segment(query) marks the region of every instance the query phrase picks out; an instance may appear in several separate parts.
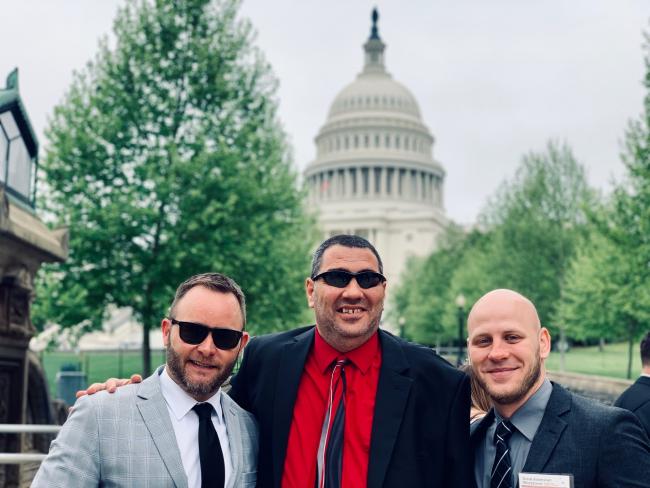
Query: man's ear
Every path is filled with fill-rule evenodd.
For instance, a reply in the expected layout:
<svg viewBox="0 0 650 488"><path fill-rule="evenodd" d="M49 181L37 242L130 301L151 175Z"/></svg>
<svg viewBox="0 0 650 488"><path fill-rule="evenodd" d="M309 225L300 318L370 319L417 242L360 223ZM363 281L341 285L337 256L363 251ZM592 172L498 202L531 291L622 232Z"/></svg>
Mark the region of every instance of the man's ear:
<svg viewBox="0 0 650 488"><path fill-rule="evenodd" d="M314 291L314 287L315 283L314 282L311 278L307 278L305 282L306 295L307 297L308 305L310 308L314 308L314 301L313 297Z"/></svg>
<svg viewBox="0 0 650 488"><path fill-rule="evenodd" d="M551 338L550 333L546 327L542 327L540 331L539 337L540 351L540 358L544 359L548 358L551 348Z"/></svg>
<svg viewBox="0 0 650 488"><path fill-rule="evenodd" d="M161 331L163 335L163 344L166 348L168 346L171 329L172 324L170 320L166 318L164 318L161 323Z"/></svg>
<svg viewBox="0 0 650 488"><path fill-rule="evenodd" d="M248 332L244 331L240 342L240 352L244 349L248 342L250 338L250 336Z"/></svg>

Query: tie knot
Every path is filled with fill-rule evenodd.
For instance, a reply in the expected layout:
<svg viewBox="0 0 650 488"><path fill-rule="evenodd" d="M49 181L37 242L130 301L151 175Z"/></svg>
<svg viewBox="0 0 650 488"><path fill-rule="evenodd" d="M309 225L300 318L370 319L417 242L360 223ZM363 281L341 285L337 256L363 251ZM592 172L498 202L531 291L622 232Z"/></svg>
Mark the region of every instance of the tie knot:
<svg viewBox="0 0 650 488"><path fill-rule="evenodd" d="M203 420L207 419L209 420L214 409L210 403L196 403L192 408L198 415L199 419Z"/></svg>
<svg viewBox="0 0 650 488"><path fill-rule="evenodd" d="M515 429L511 422L505 420L501 420L497 425L495 433L495 437L494 441L497 442L500 440L506 443L513 433Z"/></svg>
<svg viewBox="0 0 650 488"><path fill-rule="evenodd" d="M334 366L335 368L337 367L342 368L349 364L350 362L350 360L346 358L342 359L337 359L335 362Z"/></svg>

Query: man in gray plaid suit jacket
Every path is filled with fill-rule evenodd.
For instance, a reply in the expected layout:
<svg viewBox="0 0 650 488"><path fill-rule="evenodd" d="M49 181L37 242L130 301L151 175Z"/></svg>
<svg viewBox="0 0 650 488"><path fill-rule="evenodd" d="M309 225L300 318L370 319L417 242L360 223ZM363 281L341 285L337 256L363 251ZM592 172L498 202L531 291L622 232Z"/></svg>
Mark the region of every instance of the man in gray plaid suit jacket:
<svg viewBox="0 0 650 488"><path fill-rule="evenodd" d="M167 355L166 364L141 383L129 385L111 395L106 392L80 398L50 449L33 482L33 487L82 487L89 486L150 487L199 487L204 486L255 487L258 443L257 427L254 417L221 392L220 387L230 374L236 359L248 340L245 330L245 299L239 287L232 279L216 273L193 276L179 286L168 317L161 324ZM198 415L210 405L201 421ZM214 479L215 465L219 466L219 475ZM214 457L214 445L221 455Z"/></svg>

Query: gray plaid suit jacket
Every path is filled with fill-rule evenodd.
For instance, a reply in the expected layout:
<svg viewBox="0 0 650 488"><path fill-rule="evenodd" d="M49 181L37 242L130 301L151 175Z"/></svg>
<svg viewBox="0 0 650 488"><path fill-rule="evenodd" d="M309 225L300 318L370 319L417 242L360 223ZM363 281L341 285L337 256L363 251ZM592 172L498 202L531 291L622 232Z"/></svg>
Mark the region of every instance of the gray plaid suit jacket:
<svg viewBox="0 0 650 488"><path fill-rule="evenodd" d="M187 480L166 404L161 392L159 377L163 366L141 383L120 388L113 394L102 392L78 399L72 412L54 441L34 480L32 487L59 487L66 488L89 487L166 487L187 488ZM221 395L223 412L230 445L233 468L228 487L255 487L256 481L258 440L257 425L252 415L239 407L228 395Z"/></svg>

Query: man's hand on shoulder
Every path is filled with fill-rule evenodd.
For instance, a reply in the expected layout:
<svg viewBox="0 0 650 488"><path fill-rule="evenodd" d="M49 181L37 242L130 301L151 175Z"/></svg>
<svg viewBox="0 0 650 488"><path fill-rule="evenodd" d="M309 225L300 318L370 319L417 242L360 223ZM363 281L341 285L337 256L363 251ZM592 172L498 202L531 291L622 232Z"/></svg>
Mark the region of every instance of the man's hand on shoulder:
<svg viewBox="0 0 650 488"><path fill-rule="evenodd" d="M113 393L120 387L133 383L142 383L142 376L138 374L134 374L128 379L110 378L103 383L93 383L85 390L80 390L76 392L76 398L86 395L91 395L100 391L106 390L109 393Z"/></svg>

